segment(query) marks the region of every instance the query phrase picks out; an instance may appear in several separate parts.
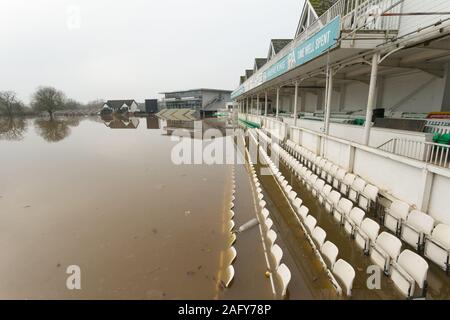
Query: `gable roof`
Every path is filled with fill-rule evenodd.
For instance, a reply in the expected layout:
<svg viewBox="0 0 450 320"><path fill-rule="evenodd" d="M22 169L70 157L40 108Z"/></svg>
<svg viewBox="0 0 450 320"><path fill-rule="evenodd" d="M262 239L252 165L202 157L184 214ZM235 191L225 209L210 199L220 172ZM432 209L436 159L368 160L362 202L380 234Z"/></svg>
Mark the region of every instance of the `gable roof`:
<svg viewBox="0 0 450 320"><path fill-rule="evenodd" d="M270 46L268 54L267 60L269 60L275 55L278 53L292 41L292 39L272 39L270 43Z"/></svg>
<svg viewBox="0 0 450 320"><path fill-rule="evenodd" d="M254 70L256 71L260 69L260 68L266 64L267 60L267 58L255 58L255 65Z"/></svg>
<svg viewBox="0 0 450 320"><path fill-rule="evenodd" d="M125 103L129 108L133 103L136 103L134 99L132 100L108 100L106 103L107 106L113 109L118 109L122 107Z"/></svg>
<svg viewBox="0 0 450 320"><path fill-rule="evenodd" d="M272 44L275 55L276 54L282 50L285 47L293 40L291 39L272 39Z"/></svg>

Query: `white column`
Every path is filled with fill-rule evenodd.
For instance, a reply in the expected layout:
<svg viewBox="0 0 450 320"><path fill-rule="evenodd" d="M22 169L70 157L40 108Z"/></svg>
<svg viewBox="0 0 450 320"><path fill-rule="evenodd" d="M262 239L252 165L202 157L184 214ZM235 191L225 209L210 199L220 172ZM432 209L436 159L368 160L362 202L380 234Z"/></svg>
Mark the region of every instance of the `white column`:
<svg viewBox="0 0 450 320"><path fill-rule="evenodd" d="M265 115L267 118L268 106L268 94L266 90L265 92Z"/></svg>
<svg viewBox="0 0 450 320"><path fill-rule="evenodd" d="M295 84L294 103L294 113L293 111L294 119L294 126L297 126L297 114L298 96L298 83L296 80Z"/></svg>
<svg viewBox="0 0 450 320"><path fill-rule="evenodd" d="M253 97L249 98L251 99L250 110L250 114L253 114L254 106L253 105L253 101L254 101Z"/></svg>
<svg viewBox="0 0 450 320"><path fill-rule="evenodd" d="M280 87L277 87L276 92L276 116L278 119L279 112L279 108L280 92Z"/></svg>
<svg viewBox="0 0 450 320"><path fill-rule="evenodd" d="M256 107L257 113L255 113L259 116L260 115L259 108L259 92L257 95L257 102Z"/></svg>
<svg viewBox="0 0 450 320"><path fill-rule="evenodd" d="M363 142L365 145L369 145L371 125L372 125L372 121L373 109L375 104L376 98L376 91L378 72L378 66L380 58L380 53L376 52L373 56L372 62L372 66L370 82L369 89L368 100L366 113L366 117L364 133L364 138Z"/></svg>
<svg viewBox="0 0 450 320"><path fill-rule="evenodd" d="M325 118L325 134L329 134L330 119L331 111L331 105L333 89L333 70L331 67L328 72L328 78L327 87L325 113L326 111Z"/></svg>

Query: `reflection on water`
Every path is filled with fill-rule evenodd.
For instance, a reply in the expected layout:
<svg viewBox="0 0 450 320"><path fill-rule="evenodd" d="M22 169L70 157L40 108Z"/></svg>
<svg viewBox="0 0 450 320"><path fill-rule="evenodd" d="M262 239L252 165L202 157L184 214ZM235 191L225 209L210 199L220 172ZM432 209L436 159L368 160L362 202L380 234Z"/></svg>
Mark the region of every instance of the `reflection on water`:
<svg viewBox="0 0 450 320"><path fill-rule="evenodd" d="M230 166L174 165L170 153L176 144L166 135L163 129L148 130L146 126L138 126L133 130L109 130L101 118L59 119L1 121L0 164L0 299L12 298L155 299L209 299L217 296L217 289L220 252L228 247L228 235L222 234L222 218L225 208L223 201L225 190L229 189ZM66 270L72 264L81 268L81 290L68 290L66 286L67 275ZM5 135L23 138L19 143L4 140ZM25 130L27 122L35 125L35 130ZM130 119L128 126L136 121Z"/></svg>
<svg viewBox="0 0 450 320"><path fill-rule="evenodd" d="M123 115L112 113L111 114L107 114L101 115L101 118L104 122L106 126L112 129L135 129L139 126L139 122L140 123L138 118L130 118Z"/></svg>
<svg viewBox="0 0 450 320"><path fill-rule="evenodd" d="M27 122L25 118L20 118L0 117L0 140L19 141L23 139L27 129Z"/></svg>
<svg viewBox="0 0 450 320"><path fill-rule="evenodd" d="M49 142L58 142L63 140L68 137L71 133L71 127L77 127L80 123L79 118L57 119L43 119L42 118L34 120L34 124L37 134Z"/></svg>

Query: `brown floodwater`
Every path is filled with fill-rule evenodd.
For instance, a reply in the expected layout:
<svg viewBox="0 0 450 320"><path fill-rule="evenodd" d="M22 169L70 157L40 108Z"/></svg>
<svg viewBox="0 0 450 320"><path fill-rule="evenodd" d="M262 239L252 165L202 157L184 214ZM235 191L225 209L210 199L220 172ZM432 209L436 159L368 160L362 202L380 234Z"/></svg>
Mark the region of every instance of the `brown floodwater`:
<svg viewBox="0 0 450 320"><path fill-rule="evenodd" d="M0 252L0 299L213 299L219 296L220 255L228 246L229 234L223 232L223 215L228 210L226 200L230 191L231 165L175 165L171 160L171 150L177 142L170 139L174 128L187 127L189 136L190 125L166 122L156 118L110 119L90 118L61 120L35 119L0 119ZM66 285L69 274L65 272L70 265L80 266L81 275L81 290L69 290ZM220 127L224 125L213 120L211 125Z"/></svg>

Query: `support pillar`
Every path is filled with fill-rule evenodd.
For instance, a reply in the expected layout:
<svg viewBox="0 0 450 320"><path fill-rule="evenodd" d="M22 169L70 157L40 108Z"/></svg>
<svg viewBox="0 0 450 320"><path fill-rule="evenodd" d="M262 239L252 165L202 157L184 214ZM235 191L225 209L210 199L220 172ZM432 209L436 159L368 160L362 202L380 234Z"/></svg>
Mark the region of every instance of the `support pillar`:
<svg viewBox="0 0 450 320"><path fill-rule="evenodd" d="M370 82L369 89L368 101L366 113L366 118L364 131L364 135L363 144L365 145L369 145L370 137L370 132L372 123L372 119L373 111L376 99L376 90L378 74L378 66L380 59L380 53L376 52L373 56L372 62L372 66Z"/></svg>
<svg viewBox="0 0 450 320"><path fill-rule="evenodd" d="M260 97L258 92L257 96L257 100L256 109L257 112L256 113L259 117L260 113L259 108L260 104L259 97Z"/></svg>
<svg viewBox="0 0 450 320"><path fill-rule="evenodd" d="M266 90L265 92L265 115L267 118L268 106L268 94Z"/></svg>
<svg viewBox="0 0 450 320"><path fill-rule="evenodd" d="M294 101L294 113L293 111L294 119L294 126L297 126L297 120L298 116L297 116L298 98L298 83L296 80L295 84Z"/></svg>
<svg viewBox="0 0 450 320"><path fill-rule="evenodd" d="M280 91L280 87L277 87L276 90L276 118L278 118L279 114L279 107Z"/></svg>
<svg viewBox="0 0 450 320"><path fill-rule="evenodd" d="M324 130L326 135L329 135L330 120L331 110L331 106L333 91L333 83L334 85L333 78L333 69L329 67L327 78L328 78L327 85L326 99L325 114L325 130Z"/></svg>

